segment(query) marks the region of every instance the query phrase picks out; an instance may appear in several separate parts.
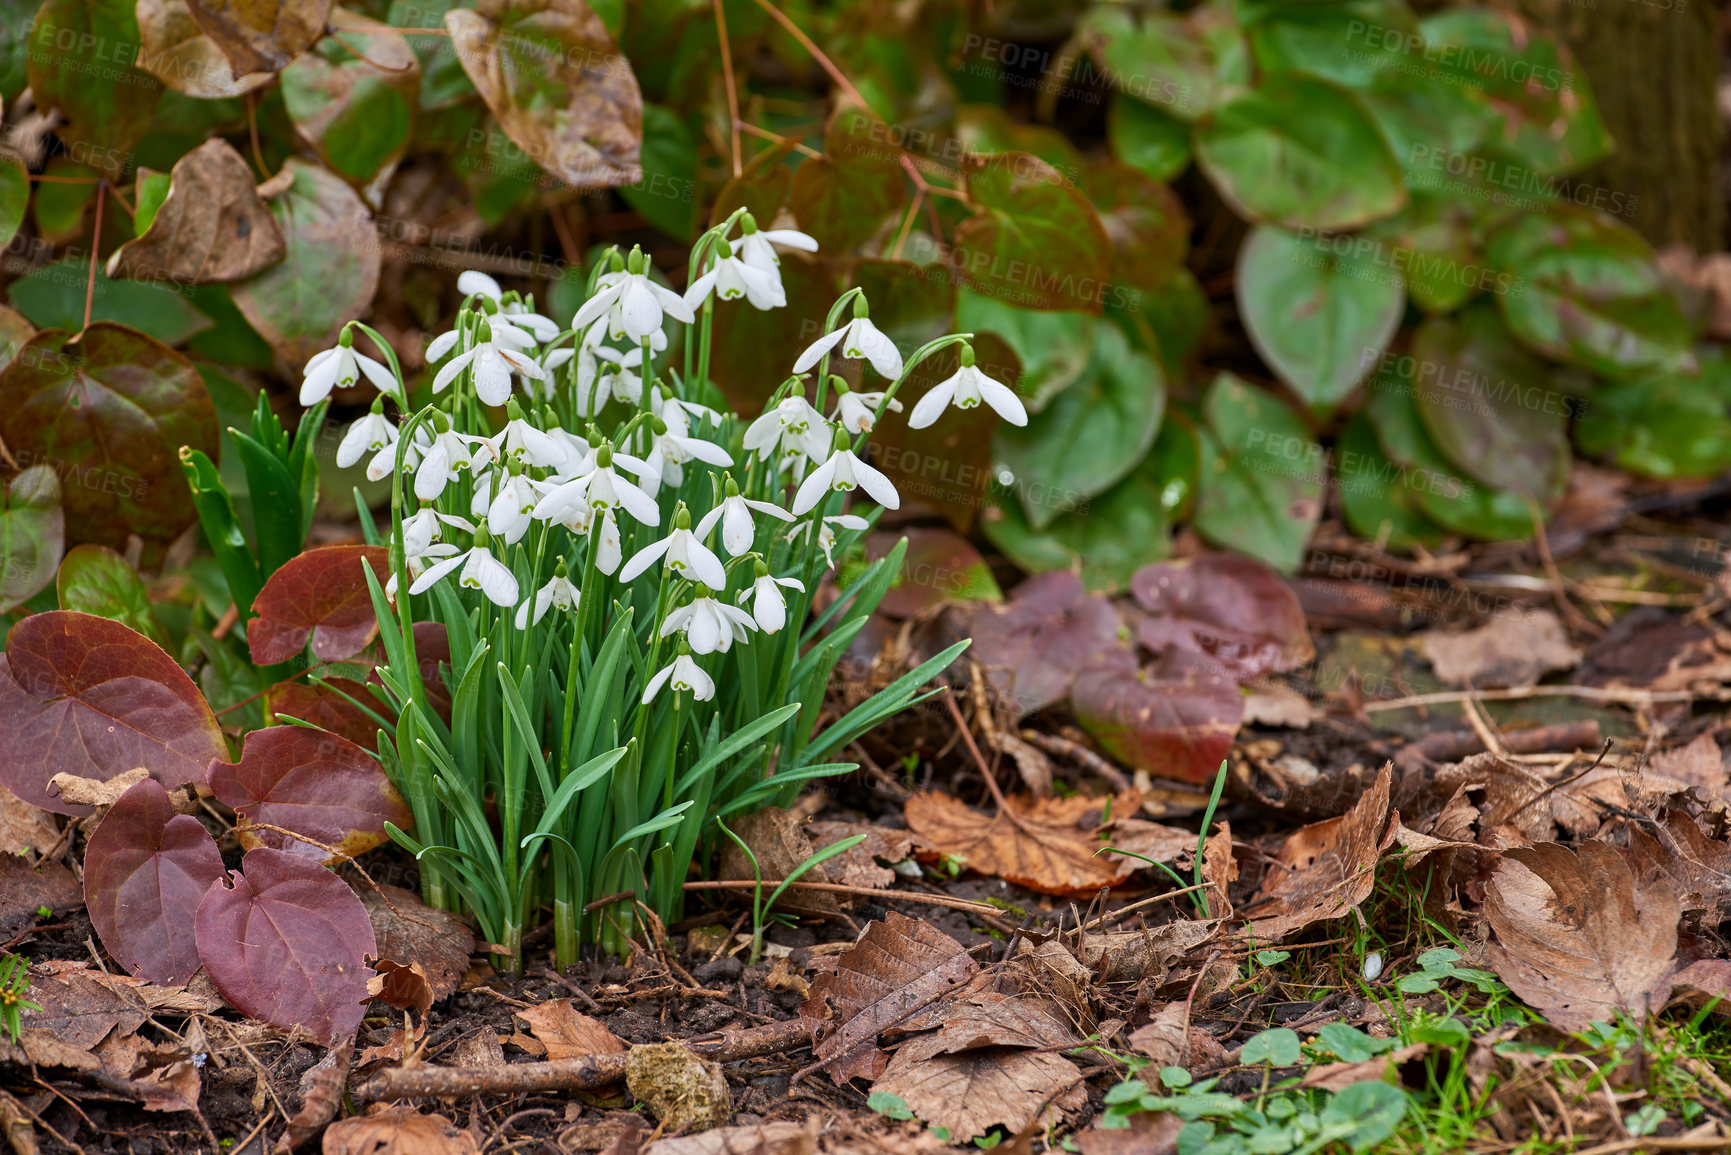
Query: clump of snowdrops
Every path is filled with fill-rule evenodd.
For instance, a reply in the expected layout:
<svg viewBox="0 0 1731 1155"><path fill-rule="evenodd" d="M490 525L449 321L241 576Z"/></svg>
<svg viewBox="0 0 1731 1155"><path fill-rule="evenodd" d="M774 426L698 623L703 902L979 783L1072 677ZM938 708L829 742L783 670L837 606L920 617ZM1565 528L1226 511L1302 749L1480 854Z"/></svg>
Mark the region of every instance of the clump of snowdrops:
<svg viewBox="0 0 1731 1155"><path fill-rule="evenodd" d="M570 963L586 941L618 952L646 916L676 920L693 863L709 861L728 818L791 799L804 782L856 769L835 757L864 731L922 698L965 642L934 657L820 730L816 727L831 671L898 574L904 547L859 570L819 614L811 610L821 580L899 494L869 461L865 442L919 362L958 343L962 367L910 411L913 425L932 425L947 407L987 403L1011 421L1027 421L1016 395L975 368L965 333L936 339L905 357L873 324L861 290L849 290L831 308L823 336L802 352L763 349L765 379L782 379L760 416L748 422L728 411L707 376L714 309L784 307L778 246L814 251L814 240L793 230L764 230L738 212L693 247L685 294L658 285L643 254L611 251L590 274L586 303L563 326L480 272L458 278L464 298L454 327L428 345L432 403L413 408L397 357L379 334L358 322L307 365L300 401L313 406L337 386L369 381L382 396L342 439L337 461L392 481L389 580L371 580L387 661L378 674L398 721L379 746L387 771L414 811L414 830L391 835L417 856L428 902L470 912L507 965L520 968L522 935L551 907L557 959ZM434 707L417 657L416 623L437 623L448 631L450 723ZM828 371L834 357L863 360L882 388L853 392ZM666 355L673 337L683 338L682 370ZM355 331L370 339L382 361L354 347Z"/></svg>

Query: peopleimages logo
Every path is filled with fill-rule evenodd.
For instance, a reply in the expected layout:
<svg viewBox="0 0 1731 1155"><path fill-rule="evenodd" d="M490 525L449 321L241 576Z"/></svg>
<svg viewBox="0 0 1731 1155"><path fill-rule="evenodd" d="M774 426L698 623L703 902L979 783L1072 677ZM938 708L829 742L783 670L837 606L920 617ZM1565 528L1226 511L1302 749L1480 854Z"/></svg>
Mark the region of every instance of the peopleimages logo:
<svg viewBox="0 0 1731 1155"><path fill-rule="evenodd" d="M1348 22L1347 40L1361 42L1370 49L1417 58L1429 64L1472 76L1459 76L1464 83L1473 80L1494 81L1560 93L1572 92L1572 74L1559 68L1538 65L1518 55L1492 48L1432 41L1417 33L1354 19Z"/></svg>

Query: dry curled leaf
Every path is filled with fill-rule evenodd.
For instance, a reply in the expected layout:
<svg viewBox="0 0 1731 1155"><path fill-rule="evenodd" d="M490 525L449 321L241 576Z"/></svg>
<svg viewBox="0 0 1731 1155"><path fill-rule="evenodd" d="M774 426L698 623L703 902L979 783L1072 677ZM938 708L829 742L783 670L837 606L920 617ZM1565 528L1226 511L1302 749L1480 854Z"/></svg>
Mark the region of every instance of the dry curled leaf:
<svg viewBox="0 0 1731 1155"><path fill-rule="evenodd" d="M787 810L771 807L742 816L730 823L730 829L750 850L749 856L730 838L723 843L719 876L724 879L787 879L814 854L814 846L804 827L802 817ZM793 898L793 905L824 911L840 910L835 895L819 891L806 891ZM834 882L835 878L828 861L819 864L801 877L809 882Z"/></svg>
<svg viewBox="0 0 1731 1155"><path fill-rule="evenodd" d="M1132 1032L1129 1038L1130 1045L1138 1052L1152 1060L1155 1068L1169 1066L1188 1067L1189 1003L1182 998L1168 1004L1155 1014L1148 1023Z"/></svg>
<svg viewBox="0 0 1731 1155"><path fill-rule="evenodd" d="M374 930L380 956L401 965L420 965L428 979L435 1002L455 993L469 965L476 942L466 923L458 915L424 906L417 894L395 887L367 888L361 898Z"/></svg>
<svg viewBox="0 0 1731 1155"><path fill-rule="evenodd" d="M954 1142L966 1142L1000 1125L1017 1134L1034 1124L1045 1104L1063 1110L1079 1109L1087 1100L1081 1072L1062 1055L1025 1049L990 1047L960 1053L905 1059L899 1051L872 1089L898 1095L922 1121L947 1127Z"/></svg>
<svg viewBox="0 0 1731 1155"><path fill-rule="evenodd" d="M894 863L907 859L913 851L913 840L907 831L869 824L837 821L807 823L805 830L814 848L819 849L855 835L865 835L865 841L820 866L834 866L831 876L844 885L874 888L889 887L898 876L883 863Z"/></svg>
<svg viewBox="0 0 1731 1155"><path fill-rule="evenodd" d="M1497 613L1483 626L1465 633L1451 634L1435 631L1422 635L1423 653L1443 682L1480 687L1521 687L1533 685L1546 673L1572 668L1580 662L1583 654L1569 643L1567 632L1552 611L1514 608Z"/></svg>
<svg viewBox="0 0 1731 1155"><path fill-rule="evenodd" d="M284 1155L316 1137L337 1114L342 1104L347 1079L354 1055L354 1039L350 1038L342 1041L303 1074L300 1080L301 1107L289 1121L285 1132L279 1139L275 1148L276 1155Z"/></svg>
<svg viewBox="0 0 1731 1155"><path fill-rule="evenodd" d="M472 1134L439 1115L423 1115L411 1108L397 1107L381 1113L347 1118L331 1124L324 1132L323 1155L480 1155L480 1145Z"/></svg>
<svg viewBox="0 0 1731 1155"><path fill-rule="evenodd" d="M444 15L452 43L463 68L504 131L538 166L575 189L590 189L632 184L643 178L639 160L642 138L642 98L635 76L601 20L583 0L480 0L475 9L453 8Z"/></svg>
<svg viewBox="0 0 1731 1155"><path fill-rule="evenodd" d="M195 98L212 100L238 97L270 83L272 77L267 71L236 79L232 64L213 40L203 32L192 13L188 0L137 0L136 11L142 45L137 64L173 90Z"/></svg>
<svg viewBox="0 0 1731 1155"><path fill-rule="evenodd" d="M1375 869L1381 855L1394 841L1397 826L1389 820L1392 765L1386 762L1373 783L1346 814L1299 828L1285 840L1258 894L1241 914L1249 922L1258 942L1277 942L1312 923L1342 917L1365 900L1373 890Z"/></svg>
<svg viewBox="0 0 1731 1155"><path fill-rule="evenodd" d="M0 854L19 855L28 852L43 854L57 845L60 840L59 828L52 814L19 798L4 787L0 787Z"/></svg>
<svg viewBox="0 0 1731 1155"><path fill-rule="evenodd" d="M169 281L179 286L238 280L281 260L287 250L281 231L255 189L252 170L231 144L214 137L179 159L173 167L169 190L146 232L116 249L106 265L107 276Z"/></svg>
<svg viewBox="0 0 1731 1155"><path fill-rule="evenodd" d="M877 1045L878 1034L906 1021L979 971L978 965L957 941L926 923L891 911L883 921L869 922L852 949L837 958L835 968L813 981L810 998L799 1009L815 1036L814 1054L838 1085L852 1077L875 1078L884 1071L888 1059Z"/></svg>
<svg viewBox="0 0 1731 1155"><path fill-rule="evenodd" d="M605 1053L623 1053L626 1049L625 1043L599 1021L576 1010L572 999L559 997L516 1012L517 1016L526 1022L535 1038L544 1045L547 1059L553 1060Z"/></svg>
<svg viewBox="0 0 1731 1155"><path fill-rule="evenodd" d="M996 815L985 815L943 793L927 792L911 797L904 807L909 828L938 852L963 860L968 868L1048 894L1082 895L1124 882L1138 865L1134 860L1095 855L1109 845L1099 834L1108 801L1081 796L1040 798L1013 795ZM1114 813L1133 814L1138 802L1133 794L1110 801Z"/></svg>
<svg viewBox="0 0 1731 1155"><path fill-rule="evenodd" d="M1580 1031L1593 1021L1611 1021L1619 1011L1638 1019L1663 1006L1671 987L1680 911L1678 899L1667 882L1640 882L1616 848L1604 842L1587 842L1574 851L1553 842L1507 851L1485 885L1484 915L1496 939L1487 947L1491 969L1522 999L1564 1031Z"/></svg>
<svg viewBox="0 0 1731 1155"><path fill-rule="evenodd" d="M376 972L368 984L367 998L382 1001L392 1007L403 1010L414 1009L423 1021L435 1000L430 981L420 963L404 965L389 959L378 959L370 964Z"/></svg>
<svg viewBox="0 0 1731 1155"><path fill-rule="evenodd" d="M1066 1048L1081 1044L1071 1026L1058 1016L1054 1008L1038 1000L1013 997L984 989L956 999L942 1007L941 1025L937 1029L912 1036L901 1044L896 1053L910 1061L989 1047Z"/></svg>
<svg viewBox="0 0 1731 1155"><path fill-rule="evenodd" d="M323 35L332 0L187 0L194 20L229 60L237 77L279 71Z"/></svg>
<svg viewBox="0 0 1731 1155"><path fill-rule="evenodd" d="M1705 732L1685 746L1655 754L1650 761L1650 770L1655 774L1684 783L1688 787L1701 788L1709 799L1726 796L1728 780L1724 757L1712 732Z"/></svg>

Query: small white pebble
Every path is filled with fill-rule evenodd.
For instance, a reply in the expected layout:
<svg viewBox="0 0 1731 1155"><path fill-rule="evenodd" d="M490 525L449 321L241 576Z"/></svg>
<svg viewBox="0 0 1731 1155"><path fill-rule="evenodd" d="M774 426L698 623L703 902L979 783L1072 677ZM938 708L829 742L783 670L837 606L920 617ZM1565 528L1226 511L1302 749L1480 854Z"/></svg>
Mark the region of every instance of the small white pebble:
<svg viewBox="0 0 1731 1155"><path fill-rule="evenodd" d="M1363 966L1363 976L1368 981L1375 981L1383 971L1384 961L1380 952L1372 952L1366 956Z"/></svg>

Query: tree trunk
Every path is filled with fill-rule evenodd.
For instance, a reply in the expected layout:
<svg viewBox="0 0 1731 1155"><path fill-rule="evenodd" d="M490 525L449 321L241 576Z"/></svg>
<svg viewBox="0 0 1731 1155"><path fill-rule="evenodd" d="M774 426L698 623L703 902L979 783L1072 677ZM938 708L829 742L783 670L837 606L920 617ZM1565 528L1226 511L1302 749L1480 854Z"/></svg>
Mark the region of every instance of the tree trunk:
<svg viewBox="0 0 1731 1155"><path fill-rule="evenodd" d="M1569 46L1596 99L1615 145L1614 154L1574 179L1635 202L1623 219L1658 248L1682 243L1702 253L1725 249L1725 219L1720 174L1720 119L1716 101L1720 67L1719 6L1711 0L1503 0L1509 8Z"/></svg>

